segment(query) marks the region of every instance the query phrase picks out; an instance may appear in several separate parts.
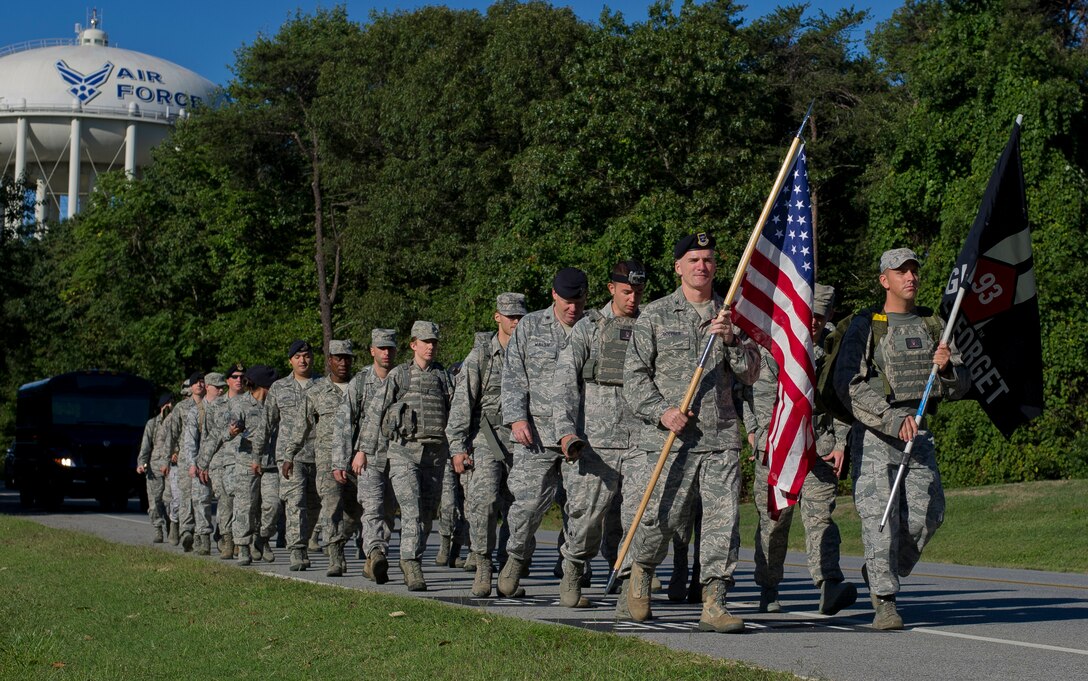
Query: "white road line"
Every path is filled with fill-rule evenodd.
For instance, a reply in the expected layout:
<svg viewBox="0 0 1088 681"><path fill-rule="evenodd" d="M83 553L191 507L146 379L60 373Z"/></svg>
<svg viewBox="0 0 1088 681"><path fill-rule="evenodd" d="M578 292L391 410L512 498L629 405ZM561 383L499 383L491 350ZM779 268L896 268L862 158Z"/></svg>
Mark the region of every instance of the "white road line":
<svg viewBox="0 0 1088 681"><path fill-rule="evenodd" d="M138 524L146 525L150 526L149 522L146 518L136 519L121 516L117 516L105 514L97 514L101 517L125 521Z"/></svg>
<svg viewBox="0 0 1088 681"><path fill-rule="evenodd" d="M1084 650L1010 640L979 636L953 632L943 631L920 627L910 628L910 631L978 641L1003 644L1059 652L1069 653L1083 655L1088 655L1088 650Z"/></svg>

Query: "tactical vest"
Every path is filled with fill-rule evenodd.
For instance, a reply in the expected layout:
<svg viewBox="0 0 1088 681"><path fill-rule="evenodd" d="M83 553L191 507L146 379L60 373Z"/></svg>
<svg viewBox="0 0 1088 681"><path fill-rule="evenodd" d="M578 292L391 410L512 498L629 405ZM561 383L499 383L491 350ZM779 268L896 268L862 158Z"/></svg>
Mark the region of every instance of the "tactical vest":
<svg viewBox="0 0 1088 681"><path fill-rule="evenodd" d="M407 411L411 411L412 428L405 428L406 424L402 420L401 433L406 440L424 443L432 443L445 441L445 427L448 419L449 403L448 377L443 367L435 362L429 371L422 371L413 366L415 362L409 362L403 365L406 378L404 390L398 401L408 406L403 416L408 417Z"/></svg>
<svg viewBox="0 0 1088 681"><path fill-rule="evenodd" d="M597 340L595 357L592 353L582 370L582 376L585 381L608 386L623 386L623 377L626 352L633 330L635 319L628 317L607 317L598 310L592 310L585 315L597 326Z"/></svg>
<svg viewBox="0 0 1088 681"><path fill-rule="evenodd" d="M481 365L481 394L480 401L482 417L486 417L493 427L502 424L501 411L501 395L502 361L496 361L491 352L491 342L496 334L493 332L477 333L475 345L479 349Z"/></svg>
<svg viewBox="0 0 1088 681"><path fill-rule="evenodd" d="M933 354L940 336L940 324L931 313L927 315L928 310L918 309L919 318L912 324L889 326L886 315L873 315L874 323L888 324L886 333L879 341L878 350L874 347L873 360L881 375L872 379L874 389L885 393L890 403L896 405L918 403L923 396L927 382L933 366Z"/></svg>

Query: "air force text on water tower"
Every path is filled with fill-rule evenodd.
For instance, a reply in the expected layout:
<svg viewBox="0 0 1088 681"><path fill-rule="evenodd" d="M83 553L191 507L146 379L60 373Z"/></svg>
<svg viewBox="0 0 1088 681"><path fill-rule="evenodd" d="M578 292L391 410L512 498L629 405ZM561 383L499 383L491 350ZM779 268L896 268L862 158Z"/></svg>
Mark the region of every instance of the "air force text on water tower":
<svg viewBox="0 0 1088 681"><path fill-rule="evenodd" d="M69 92L83 104L90 103L106 90L113 90L117 103L124 104L137 100L141 102L183 108L195 108L204 103L200 95L180 90L174 89L161 72L128 64L117 66L107 61L100 68L85 74L71 67L63 60L57 60L56 68L61 78L69 87ZM114 83L108 83L112 73Z"/></svg>

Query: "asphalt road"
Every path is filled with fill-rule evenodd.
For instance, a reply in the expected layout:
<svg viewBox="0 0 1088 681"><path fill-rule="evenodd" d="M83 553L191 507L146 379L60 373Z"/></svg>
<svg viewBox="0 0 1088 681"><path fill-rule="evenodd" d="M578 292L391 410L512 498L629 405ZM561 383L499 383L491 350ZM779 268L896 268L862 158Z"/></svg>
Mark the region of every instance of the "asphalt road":
<svg viewBox="0 0 1088 681"><path fill-rule="evenodd" d="M804 676L844 681L953 679L1088 680L1088 575L971 567L924 563L904 583L898 606L908 628L898 632L881 632L871 629L872 614L864 586L859 586L859 603L833 618L817 614L818 594L808 577L803 554L789 554L780 596L784 612L764 615L757 612L758 588L753 582L751 551L743 549L735 588L730 594L730 611L745 618L748 627L744 635L718 635L695 631L700 606L670 603L662 593L654 597L655 620L644 623L614 623L611 618L616 596L603 595L608 568L601 559L594 561L594 585L585 592L593 606L586 609L564 609L556 603L557 581L551 574L556 533L540 532L537 564L524 582L526 599L476 599L470 595L472 573L432 566L437 540L435 534L424 563L429 590L422 594L407 594L396 564L395 536L390 583L379 587L364 579L354 549L348 550L348 575L339 579L325 577L325 556L317 555L310 571L289 573L286 551L277 549L277 561L244 568L272 576L409 595L531 619L639 637L677 649L743 661ZM150 525L133 500L127 513L102 513L94 502L69 501L58 513L20 512L15 492L0 491L0 513L18 513L49 526L86 532L119 543L149 546L180 554L180 547L150 544ZM860 584L860 559L847 557L843 566L848 578ZM667 559L659 575L667 582L671 559Z"/></svg>

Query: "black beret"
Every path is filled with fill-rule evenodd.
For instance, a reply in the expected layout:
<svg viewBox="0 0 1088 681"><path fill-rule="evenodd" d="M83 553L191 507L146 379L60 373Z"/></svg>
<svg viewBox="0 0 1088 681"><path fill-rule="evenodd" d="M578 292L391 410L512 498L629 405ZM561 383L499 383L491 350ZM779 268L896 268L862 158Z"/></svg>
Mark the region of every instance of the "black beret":
<svg viewBox="0 0 1088 681"><path fill-rule="evenodd" d="M245 378L252 384L258 387L269 388L279 378L275 369L269 366L257 364L250 367L245 371Z"/></svg>
<svg viewBox="0 0 1088 681"><path fill-rule="evenodd" d="M560 297L567 299L577 299L585 297L588 292L588 279L586 274L580 269L568 267L560 270L554 277L552 288Z"/></svg>
<svg viewBox="0 0 1088 681"><path fill-rule="evenodd" d="M163 393L158 400L157 409L160 410L167 404L171 403L174 399L170 393Z"/></svg>
<svg viewBox="0 0 1088 681"><path fill-rule="evenodd" d="M290 344L287 357L290 358L301 352L312 352L312 346L306 341L297 339Z"/></svg>
<svg viewBox="0 0 1088 681"><path fill-rule="evenodd" d="M678 240L674 248L674 260L680 260L686 252L693 250L713 249L716 244L715 238L712 234L705 232L688 235Z"/></svg>
<svg viewBox="0 0 1088 681"><path fill-rule="evenodd" d="M188 379L188 385L192 386L199 382L204 381L204 372L197 371L190 375Z"/></svg>

